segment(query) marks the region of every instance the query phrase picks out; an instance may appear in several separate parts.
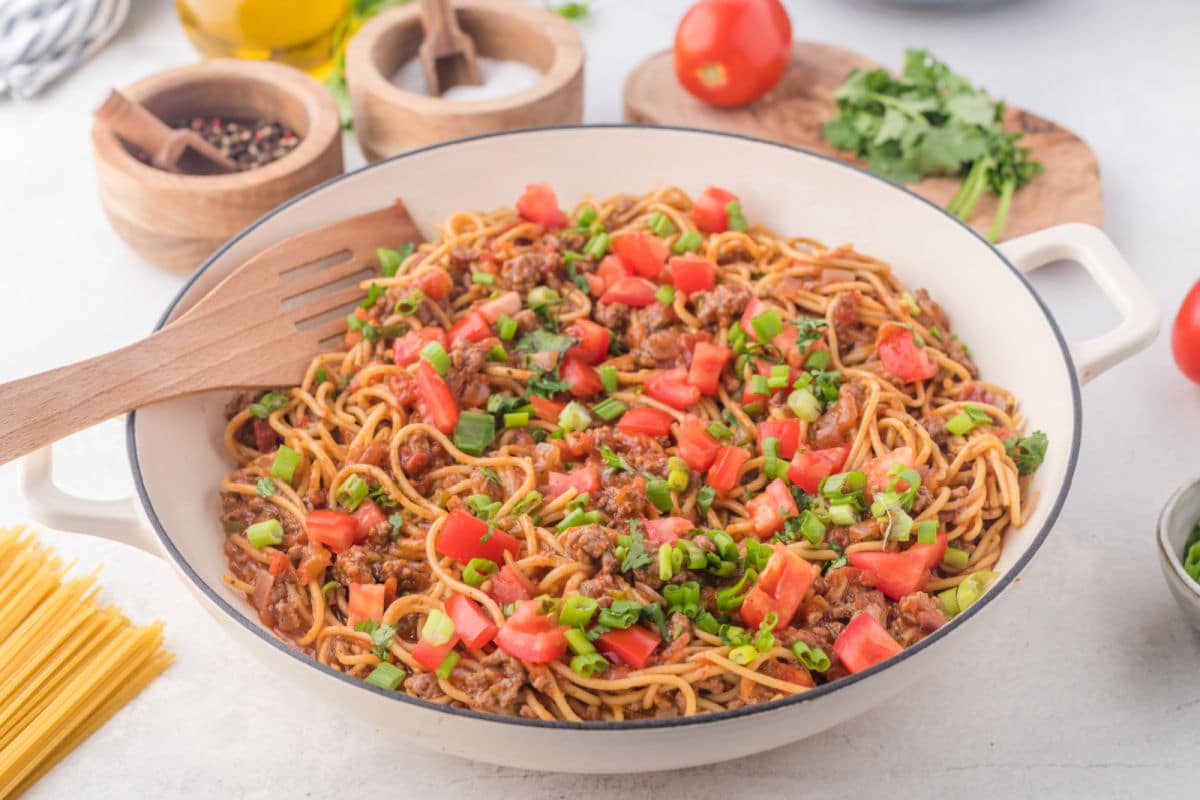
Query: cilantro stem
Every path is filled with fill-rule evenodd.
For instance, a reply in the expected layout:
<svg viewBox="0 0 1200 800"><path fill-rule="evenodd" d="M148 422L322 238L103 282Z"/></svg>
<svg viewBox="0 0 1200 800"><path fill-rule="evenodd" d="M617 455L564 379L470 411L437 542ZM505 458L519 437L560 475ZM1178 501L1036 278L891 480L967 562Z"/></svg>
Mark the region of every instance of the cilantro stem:
<svg viewBox="0 0 1200 800"><path fill-rule="evenodd" d="M878 102L885 106L893 108L909 117L909 118L926 124L928 121L921 112L914 110L905 102L897 98L876 92L872 92L868 94L869 98Z"/></svg>
<svg viewBox="0 0 1200 800"><path fill-rule="evenodd" d="M1016 179L1009 178L1003 185L994 219L988 235L989 241L996 243L1003 229L1004 224L1016 186Z"/></svg>

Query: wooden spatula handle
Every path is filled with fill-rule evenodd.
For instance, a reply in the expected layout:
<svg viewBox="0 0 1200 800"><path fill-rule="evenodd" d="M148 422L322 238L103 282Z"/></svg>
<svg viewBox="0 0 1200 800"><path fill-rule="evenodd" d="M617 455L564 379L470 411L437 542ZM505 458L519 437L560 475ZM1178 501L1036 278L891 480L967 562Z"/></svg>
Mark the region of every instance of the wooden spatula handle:
<svg viewBox="0 0 1200 800"><path fill-rule="evenodd" d="M181 321L139 342L103 355L0 385L0 464L43 447L80 430L144 405L208 387L196 385L199 374L213 365L204 355L213 349L195 350L195 324Z"/></svg>
<svg viewBox="0 0 1200 800"><path fill-rule="evenodd" d="M431 46L435 55L440 55L454 52L457 46L457 35L460 31L455 13L450 0L420 0L420 9L424 32L425 40L433 42Z"/></svg>

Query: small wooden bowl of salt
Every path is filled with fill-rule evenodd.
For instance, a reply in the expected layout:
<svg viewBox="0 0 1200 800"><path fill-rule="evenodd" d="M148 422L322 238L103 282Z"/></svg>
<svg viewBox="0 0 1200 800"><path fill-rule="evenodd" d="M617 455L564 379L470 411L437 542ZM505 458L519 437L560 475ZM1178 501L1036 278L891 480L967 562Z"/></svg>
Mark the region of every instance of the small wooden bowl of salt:
<svg viewBox="0 0 1200 800"><path fill-rule="evenodd" d="M346 71L358 140L365 157L371 162L421 146L472 135L518 128L580 123L582 116L584 51L577 32L568 21L546 9L505 0L459 0L454 4L459 25L474 41L482 84L476 86L458 85L439 96L430 96L418 54L424 34L418 4L409 4L386 11L369 21L352 39L346 51Z"/></svg>

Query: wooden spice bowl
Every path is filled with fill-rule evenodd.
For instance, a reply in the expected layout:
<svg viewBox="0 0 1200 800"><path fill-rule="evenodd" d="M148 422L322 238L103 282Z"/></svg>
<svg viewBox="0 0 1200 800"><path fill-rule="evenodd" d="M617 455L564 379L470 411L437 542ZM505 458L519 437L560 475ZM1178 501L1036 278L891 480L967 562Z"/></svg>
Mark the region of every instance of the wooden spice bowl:
<svg viewBox="0 0 1200 800"><path fill-rule="evenodd" d="M281 203L343 171L340 118L336 102L325 88L301 71L271 62L216 60L157 73L122 90L169 124L197 116L280 123L295 131L302 139L295 149L273 162L247 171L220 175L194 175L173 173L151 167L137 159L105 124L95 121L91 131L101 201L116 232L134 251L152 263L175 270L192 271L229 238Z"/></svg>
<svg viewBox="0 0 1200 800"><path fill-rule="evenodd" d="M506 0L456 0L455 7L461 28L474 40L478 56L525 62L543 73L537 84L509 96L490 100L458 102L408 92L395 86L390 79L405 62L416 57L423 35L418 5L413 3L384 12L368 22L352 39L346 52L346 71L358 140L365 157L371 162L421 146L477 134L518 128L579 123L582 119L584 50L573 24L547 9Z"/></svg>

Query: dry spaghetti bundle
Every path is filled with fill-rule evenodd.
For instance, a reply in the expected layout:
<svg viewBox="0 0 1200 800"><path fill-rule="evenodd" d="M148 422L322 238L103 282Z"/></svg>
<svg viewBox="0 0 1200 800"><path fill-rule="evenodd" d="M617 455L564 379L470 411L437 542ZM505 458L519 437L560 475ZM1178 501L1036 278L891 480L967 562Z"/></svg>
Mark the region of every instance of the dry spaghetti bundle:
<svg viewBox="0 0 1200 800"><path fill-rule="evenodd" d="M81 577L65 577L74 565L65 563L22 526L0 530L0 798L17 797L112 716L170 664L173 657L163 650L162 622L143 627L133 626L117 607L99 605L96 572Z"/></svg>

